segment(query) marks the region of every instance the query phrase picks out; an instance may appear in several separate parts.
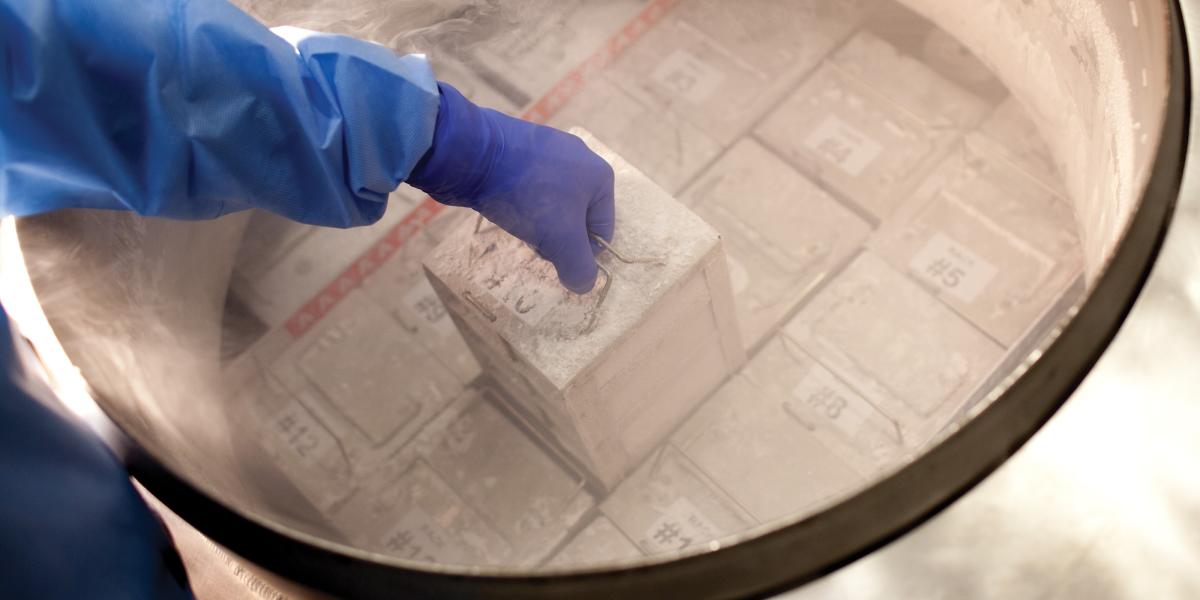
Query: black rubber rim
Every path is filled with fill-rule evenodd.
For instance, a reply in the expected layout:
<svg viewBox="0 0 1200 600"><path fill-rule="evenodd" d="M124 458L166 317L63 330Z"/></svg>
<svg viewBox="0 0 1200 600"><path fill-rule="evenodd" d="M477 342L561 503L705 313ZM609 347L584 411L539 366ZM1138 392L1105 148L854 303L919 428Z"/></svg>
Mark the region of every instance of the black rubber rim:
<svg viewBox="0 0 1200 600"><path fill-rule="evenodd" d="M231 510L177 476L128 438L127 464L132 475L165 504L210 538L258 565L291 580L339 596L370 598L402 597L595 598L627 597L692 598L759 597L794 588L835 570L883 546L929 519L983 480L1012 455L1058 410L1087 374L1118 331L1146 281L1162 243L1177 198L1184 166L1191 97L1187 55L1178 3L1172 1L1170 86L1163 136L1157 149L1157 159L1142 203L1108 269L1099 278L1089 299L1037 362L1000 397L951 436L901 470L840 503L799 522L709 553L615 570L556 575L473 576L436 573L383 564L308 544Z"/></svg>

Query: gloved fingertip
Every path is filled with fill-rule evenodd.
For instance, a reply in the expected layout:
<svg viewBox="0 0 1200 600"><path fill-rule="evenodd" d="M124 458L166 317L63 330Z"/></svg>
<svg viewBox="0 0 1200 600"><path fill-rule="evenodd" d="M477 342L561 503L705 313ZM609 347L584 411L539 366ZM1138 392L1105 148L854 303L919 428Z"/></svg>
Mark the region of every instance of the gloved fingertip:
<svg viewBox="0 0 1200 600"><path fill-rule="evenodd" d="M559 278L561 283L570 291L576 294L585 294L591 291L595 286L598 276L598 270L593 259L590 268L580 266L572 269L559 269Z"/></svg>

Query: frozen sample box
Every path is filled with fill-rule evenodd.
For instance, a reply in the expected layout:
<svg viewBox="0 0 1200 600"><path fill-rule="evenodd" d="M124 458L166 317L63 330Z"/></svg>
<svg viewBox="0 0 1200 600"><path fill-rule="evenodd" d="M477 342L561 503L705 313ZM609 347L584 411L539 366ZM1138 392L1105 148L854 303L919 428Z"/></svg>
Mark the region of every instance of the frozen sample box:
<svg viewBox="0 0 1200 600"><path fill-rule="evenodd" d="M372 487L354 497L332 516L332 520L358 548L400 558L422 562L470 566L512 564L512 547L478 512L471 507L423 460L417 460L405 466L405 470L395 479L375 478Z"/></svg>
<svg viewBox="0 0 1200 600"><path fill-rule="evenodd" d="M1025 112L1017 100L1010 97L996 108L980 126L978 132L988 140L996 142L1006 157L1038 180L1063 195L1063 183L1053 157L1033 122ZM979 136L973 135L971 140L975 142Z"/></svg>
<svg viewBox="0 0 1200 600"><path fill-rule="evenodd" d="M785 3L774 0L743 0L736 2L721 0L688 0L676 9L680 18L742 60L760 70L770 77L778 77L791 72L810 69L852 31L874 7L872 0L793 0Z"/></svg>
<svg viewBox="0 0 1200 600"><path fill-rule="evenodd" d="M546 564L547 567L589 567L616 561L633 559L642 555L642 551L620 531L607 517L599 515L581 531Z"/></svg>
<svg viewBox="0 0 1200 600"><path fill-rule="evenodd" d="M752 2L698 2L679 6L679 14L665 20L626 51L610 70L609 78L631 94L659 110L675 112L724 145L729 145L774 105L850 31L858 11L857 6L819 0L808 0L784 4L759 0Z"/></svg>
<svg viewBox="0 0 1200 600"><path fill-rule="evenodd" d="M668 444L658 450L600 505L602 512L645 552L651 555L702 547L711 541L743 531L755 524L755 520L672 445Z"/></svg>
<svg viewBox="0 0 1200 600"><path fill-rule="evenodd" d="M811 300L785 328L785 332L819 362L879 410L898 423L907 447L922 447L972 394L1001 360L1003 349L928 293L923 288L870 252L865 252Z"/></svg>
<svg viewBox="0 0 1200 600"><path fill-rule="evenodd" d="M690 187L681 199L721 233L726 247L740 330L747 348L755 346L778 327L813 287L849 259L871 230L868 224L782 160L751 139L742 139Z"/></svg>
<svg viewBox="0 0 1200 600"><path fill-rule="evenodd" d="M551 125L567 128L578 126L589 130L669 192L675 193L721 151L717 142L677 115L646 104L630 96L603 77L586 85L550 122Z"/></svg>
<svg viewBox="0 0 1200 600"><path fill-rule="evenodd" d="M1048 188L1016 168L1001 155L969 143L960 146L873 237L869 245L896 268L921 281L943 301L1007 347L1015 344L1048 310L1082 272L1083 258L1071 206Z"/></svg>
<svg viewBox="0 0 1200 600"><path fill-rule="evenodd" d="M421 261L436 244L432 236L426 233L411 239L363 283L363 291L387 311L427 349L431 352L465 384L469 383L480 374L480 367L462 338L445 308L425 276Z"/></svg>
<svg viewBox="0 0 1200 600"><path fill-rule="evenodd" d="M855 202L877 218L885 219L904 198L920 184L960 135L982 118L987 107L979 100L869 33L859 33L837 52L755 130L758 136L803 170Z"/></svg>
<svg viewBox="0 0 1200 600"><path fill-rule="evenodd" d="M427 464L461 500L489 523L512 549L506 559L509 563L532 565L541 562L576 527L596 504L580 475L567 469L545 452L499 409L490 387L470 389L433 420L402 451L389 458L390 465L377 473L377 479L392 479L391 471L413 463Z"/></svg>
<svg viewBox="0 0 1200 600"><path fill-rule="evenodd" d="M270 371L311 411L324 422L343 444L356 472L368 472L407 441L428 421L462 392L462 383L393 318L360 291L353 291L301 339L288 348L271 366Z"/></svg>
<svg viewBox="0 0 1200 600"><path fill-rule="evenodd" d="M873 436L882 435L892 442L887 451L899 452L894 433L886 431L887 419L809 360L801 356L779 355L777 343L771 343L706 403L672 436L673 444L701 470L760 522L771 521L816 508L819 504L852 491L864 482L863 476L844 459L849 457L867 473L870 461L856 454L838 454L822 442L847 433L838 428L842 424L866 455ZM836 413L840 419L813 418ZM836 411L845 403L845 414Z"/></svg>
<svg viewBox="0 0 1200 600"><path fill-rule="evenodd" d="M604 269L594 291L582 296L567 292L557 280L553 267L521 242L489 224L465 223L425 260L428 276L484 367L505 389L520 414L539 416L533 423L576 457L606 487L616 482L656 445L709 392L744 361L721 239L706 223L586 133L579 134L615 168L617 230L612 250L597 257Z"/></svg>
<svg viewBox="0 0 1200 600"><path fill-rule="evenodd" d="M506 16L504 29L473 49L468 62L490 80L495 80L494 87L511 87L510 98L515 101L519 95L526 101L542 96L573 69L608 44L610 39L635 19L646 3L642 0L537 0L519 5L515 3L504 8L515 12Z"/></svg>
<svg viewBox="0 0 1200 600"><path fill-rule="evenodd" d="M283 218L272 215L256 215L247 231L231 285L235 293L259 318L272 327L280 325L336 279L353 262L396 227L421 225L435 214L419 206L415 207L402 199L404 194L393 194L394 199L381 219L373 225L346 229L304 226L278 222ZM271 252L264 252L266 246L274 246Z"/></svg>
<svg viewBox="0 0 1200 600"><path fill-rule="evenodd" d="M276 465L292 483L316 508L327 514L352 494L355 488L350 461L340 442L311 411L299 402L268 374L258 373L239 394L238 403L249 412L259 443Z"/></svg>
<svg viewBox="0 0 1200 600"><path fill-rule="evenodd" d="M778 403L789 418L799 423L843 461L868 480L881 472L906 462L912 450L899 425L846 383L816 361L787 335L776 335L770 339L741 373L740 381L754 390L756 395Z"/></svg>
<svg viewBox="0 0 1200 600"><path fill-rule="evenodd" d="M1001 101L1007 94L1007 90L988 68L953 36L935 25L926 18L907 7L904 2L886 1L876 2L868 18L863 22L862 29L890 43L900 51L912 56L943 76L990 103Z"/></svg>

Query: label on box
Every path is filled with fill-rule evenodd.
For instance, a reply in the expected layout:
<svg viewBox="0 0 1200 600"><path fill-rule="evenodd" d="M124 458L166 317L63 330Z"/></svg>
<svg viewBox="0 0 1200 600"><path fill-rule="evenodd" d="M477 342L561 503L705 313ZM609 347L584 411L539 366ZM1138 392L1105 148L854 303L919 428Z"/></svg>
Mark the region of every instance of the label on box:
<svg viewBox="0 0 1200 600"><path fill-rule="evenodd" d="M812 367L792 390L791 394L794 401L803 412L789 411L795 414L815 414L826 419L849 438L854 439L866 423L873 408L835 379L833 375L822 369Z"/></svg>
<svg viewBox="0 0 1200 600"><path fill-rule="evenodd" d="M297 401L293 400L264 425L270 430L268 446L278 464L302 492L307 497L321 510L328 510L354 490L348 480L350 468L339 444L330 432L314 418L308 410Z"/></svg>
<svg viewBox="0 0 1200 600"><path fill-rule="evenodd" d="M673 94L680 97L693 104L701 104L715 93L725 78L724 74L690 53L683 50L675 50L653 70L652 75L654 80Z"/></svg>
<svg viewBox="0 0 1200 600"><path fill-rule="evenodd" d="M427 279L422 276L416 284L412 286L404 293L402 300L405 306L418 316L423 326L431 327L440 336L449 336L457 331L443 304Z"/></svg>
<svg viewBox="0 0 1200 600"><path fill-rule="evenodd" d="M298 459L298 463L305 467L322 467L320 463L323 457L332 452L336 452L336 442L331 435L303 406L293 400L271 420L270 426L277 439L281 441L283 447L290 451Z"/></svg>
<svg viewBox="0 0 1200 600"><path fill-rule="evenodd" d="M486 241L473 248L475 264L471 276L472 281L506 310L528 326L537 327L551 316L551 326L560 334L586 324L599 301L602 282L587 294L579 295L568 292L559 281L554 266L546 260L541 258L528 246L510 238L494 241ZM469 298L465 298L471 303L481 307Z"/></svg>
<svg viewBox="0 0 1200 600"><path fill-rule="evenodd" d="M805 140L805 145L822 158L838 166L842 171L851 176L858 177L881 153L883 148L881 144L843 120L835 116L827 116Z"/></svg>
<svg viewBox="0 0 1200 600"><path fill-rule="evenodd" d="M681 497L674 501L646 531L644 544L650 553L661 553L682 550L696 544L704 543L720 537L721 533L718 527L708 519L687 499Z"/></svg>
<svg viewBox="0 0 1200 600"><path fill-rule="evenodd" d="M474 252L478 252L478 263L472 274L473 281L520 320L530 326L536 326L556 307L562 304L566 297L566 291L558 283L556 273L551 263L540 258L526 245L507 240L480 245Z"/></svg>
<svg viewBox="0 0 1200 600"><path fill-rule="evenodd" d="M405 513L395 528L383 538L383 549L393 556L406 559L430 562L440 562L465 564L469 558L457 544L429 515L419 508L414 507Z"/></svg>
<svg viewBox="0 0 1200 600"><path fill-rule="evenodd" d="M910 269L923 280L930 284L964 302L973 302L998 273L997 268L969 249L940 232L935 234L917 254L910 261Z"/></svg>

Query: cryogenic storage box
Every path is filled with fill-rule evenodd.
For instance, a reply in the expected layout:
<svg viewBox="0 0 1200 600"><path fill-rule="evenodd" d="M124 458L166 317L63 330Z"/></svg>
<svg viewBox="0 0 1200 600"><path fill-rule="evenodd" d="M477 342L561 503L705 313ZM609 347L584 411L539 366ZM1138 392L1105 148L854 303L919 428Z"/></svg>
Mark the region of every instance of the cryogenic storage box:
<svg viewBox="0 0 1200 600"><path fill-rule="evenodd" d="M507 392L517 411L576 458L606 487L613 485L670 432L682 418L744 360L720 238L715 231L659 187L582 131L583 138L614 167L616 175L617 226L613 249L597 257L604 269L594 291L582 296L569 293L558 282L552 266L515 238L485 223L465 223L424 262L431 281L485 369Z"/></svg>
<svg viewBox="0 0 1200 600"><path fill-rule="evenodd" d="M805 411L811 392L805 385L829 385L828 379L813 383L814 373L801 370L808 365L780 364L760 358L773 346L769 346L753 359L744 371L725 385L672 436L673 444L717 485L758 520L764 522L794 514L855 488L865 479L845 461L824 445L814 430L828 425L809 418ZM860 399L838 388L846 402L858 401L853 409L862 412L864 419L872 417ZM798 379L797 390L779 389L792 378ZM767 365L786 370L782 373L765 372ZM840 399L833 395L826 401L834 406ZM843 417L847 422L853 417L848 413Z"/></svg>
<svg viewBox="0 0 1200 600"><path fill-rule="evenodd" d="M267 373L258 372L241 388L237 397L239 406L249 415L249 429L257 434L255 439L298 491L322 513L327 514L353 494L357 485L350 460L341 443L317 417L311 410L297 400Z"/></svg>
<svg viewBox="0 0 1200 600"><path fill-rule="evenodd" d="M375 474L377 479L391 481L398 472L414 464L425 465L467 506L488 523L510 549L505 561L528 565L538 564L582 522L585 515L595 507L595 500L585 488L584 478L566 468L546 453L513 422L498 409L495 392L485 386L470 389L427 425L405 448L390 457L388 463Z"/></svg>
<svg viewBox="0 0 1200 600"><path fill-rule="evenodd" d="M712 482L674 446L668 444L657 451L615 490L601 505L601 511L646 553L651 555L700 547L711 541L743 530L755 524L755 520L719 487Z"/></svg>
<svg viewBox="0 0 1200 600"><path fill-rule="evenodd" d="M271 364L269 371L338 438L356 472L371 472L410 439L427 422L461 393L463 386L460 380L398 323L360 291L353 291L346 297L319 323L301 339L289 347Z"/></svg>
<svg viewBox="0 0 1200 600"><path fill-rule="evenodd" d="M871 34L860 32L830 58L755 130L759 137L802 169L882 220L925 178L960 135L984 116L987 107L979 100Z"/></svg>
<svg viewBox="0 0 1200 600"><path fill-rule="evenodd" d="M1002 348L912 281L870 252L864 252L842 273L812 299L783 330L807 352L899 425L907 448L921 448L971 396L1002 357Z"/></svg>
<svg viewBox="0 0 1200 600"><path fill-rule="evenodd" d="M871 0L794 0L785 3L774 0L742 0L734 4L723 0L692 0L682 3L677 9L680 18L742 60L771 77L779 77L809 70L849 34L875 6Z"/></svg>
<svg viewBox="0 0 1200 600"><path fill-rule="evenodd" d="M456 374L464 385L474 380L480 373L480 367L459 333L441 301L426 278L420 261L437 243L429 233L412 238L362 284L363 291L393 317L448 368Z"/></svg>
<svg viewBox="0 0 1200 600"><path fill-rule="evenodd" d="M600 2L585 0L542 0L528 3L507 16L510 21L522 11L530 11L530 18L518 19L519 23L497 24L504 28L473 49L465 61L519 107L547 92L569 72L601 47L645 6L644 0L615 0Z"/></svg>
<svg viewBox="0 0 1200 600"><path fill-rule="evenodd" d="M797 422L839 458L865 478L871 478L892 467L903 464L912 454L898 424L867 400L847 383L821 365L786 335L777 335L770 339L741 373L742 391L787 414L783 421ZM750 400L726 401L734 408L737 402L750 402ZM837 491L837 486L831 486L829 496Z"/></svg>
<svg viewBox="0 0 1200 600"><path fill-rule="evenodd" d="M1074 218L1071 206L1054 192L983 146L964 142L870 240L870 247L900 271L906 272L932 290L944 302L1006 347L1011 347L1045 314L1083 272L1083 258L1079 240L1072 229Z"/></svg>
<svg viewBox="0 0 1200 600"><path fill-rule="evenodd" d="M606 517L599 515L594 519L551 559L546 565L550 567L567 567L597 564L603 562L618 561L624 559L631 559L642 556L641 550L631 541Z"/></svg>
<svg viewBox="0 0 1200 600"><path fill-rule="evenodd" d="M673 112L667 112L632 97L604 78L598 78L583 89L550 121L551 125L565 128L582 127L592 132L626 160L635 165L659 185L671 193L676 193L706 165L720 153L721 147L716 141Z"/></svg>
<svg viewBox="0 0 1200 600"><path fill-rule="evenodd" d="M404 470L395 479L377 479L374 486L353 497L343 508L332 515L332 522L341 529L356 546L365 550L416 561L460 565L480 565L513 564L513 548L477 511L470 506L423 460L417 460L404 466Z"/></svg>
<svg viewBox="0 0 1200 600"><path fill-rule="evenodd" d="M717 2L688 3L680 7L680 15L666 20L627 51L612 67L610 78L626 91L661 111L675 113L694 124L723 145L729 145L774 105L843 38L848 35L861 12L857 3L837 8L817 8L818 3L809 1L788 4L786 9L759 0L748 7ZM786 18L780 14L790 10Z"/></svg>
<svg viewBox="0 0 1200 600"><path fill-rule="evenodd" d="M747 348L753 348L780 326L787 316L815 285L846 262L871 231L868 224L782 160L752 139L742 139L686 191L682 200L719 231L725 243L740 330Z"/></svg>
<svg viewBox="0 0 1200 600"><path fill-rule="evenodd" d="M389 196L389 206L379 221L370 226L342 229L300 225L269 213L255 213L239 252L238 267L234 274L232 290L258 318L272 327L282 324L310 298L316 295L364 252L401 222L423 223L422 215L411 215L415 205L409 202L403 193L397 192Z"/></svg>

